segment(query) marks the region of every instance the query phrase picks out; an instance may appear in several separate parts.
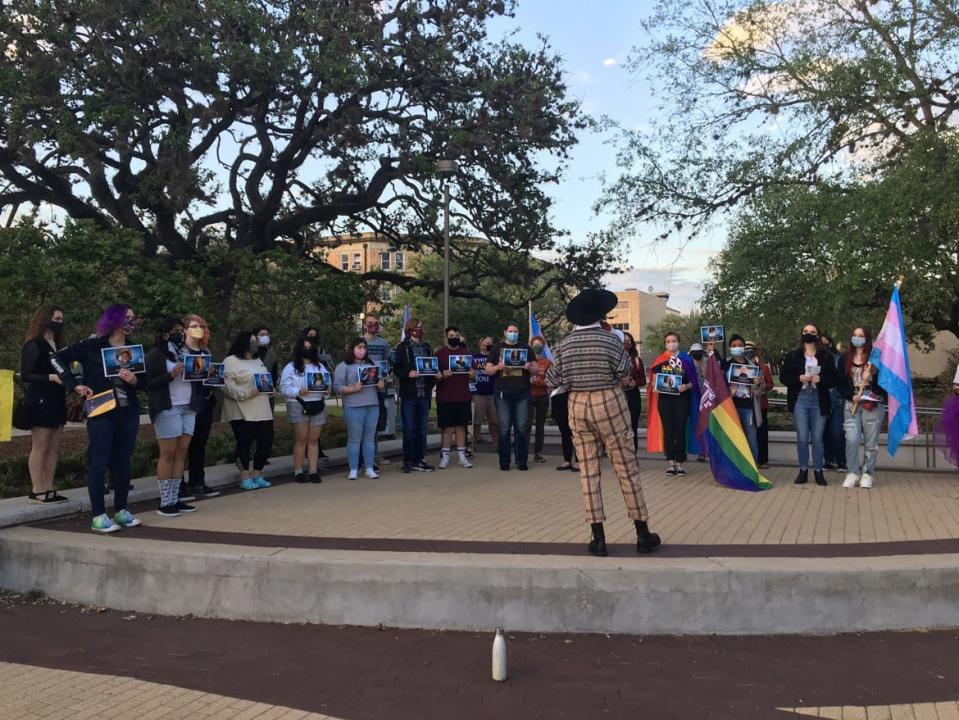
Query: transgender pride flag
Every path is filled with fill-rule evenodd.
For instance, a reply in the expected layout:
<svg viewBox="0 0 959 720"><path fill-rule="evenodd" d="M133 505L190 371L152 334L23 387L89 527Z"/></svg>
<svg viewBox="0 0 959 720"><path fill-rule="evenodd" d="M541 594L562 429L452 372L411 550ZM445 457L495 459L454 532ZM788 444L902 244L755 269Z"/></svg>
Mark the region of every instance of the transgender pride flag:
<svg viewBox="0 0 959 720"><path fill-rule="evenodd" d="M882 328L874 343L870 359L873 368L878 369L878 383L888 394L888 450L890 455L894 457L901 441L918 436L918 430L907 348L900 298L899 283L894 286L892 296Z"/></svg>
<svg viewBox="0 0 959 720"><path fill-rule="evenodd" d="M533 337L538 336L544 337L545 342L545 336L543 336L539 323L534 313L530 309L529 318L529 325L530 329L529 336L529 342L532 342ZM552 361L553 357L550 349L548 343L545 343L543 357Z"/></svg>

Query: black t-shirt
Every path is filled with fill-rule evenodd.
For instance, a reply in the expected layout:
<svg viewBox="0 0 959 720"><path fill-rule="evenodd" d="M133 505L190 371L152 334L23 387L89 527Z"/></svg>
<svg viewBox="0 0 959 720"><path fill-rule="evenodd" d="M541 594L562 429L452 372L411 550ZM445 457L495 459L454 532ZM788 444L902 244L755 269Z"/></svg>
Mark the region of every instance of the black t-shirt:
<svg viewBox="0 0 959 720"><path fill-rule="evenodd" d="M523 367L507 367L496 374L494 387L495 391L516 392L530 389L530 373ZM493 365L499 364L502 352L504 357L509 358L509 353L526 350L526 363L532 362L535 356L531 347L526 344L519 344L511 345L505 343L493 348L489 356L488 362Z"/></svg>

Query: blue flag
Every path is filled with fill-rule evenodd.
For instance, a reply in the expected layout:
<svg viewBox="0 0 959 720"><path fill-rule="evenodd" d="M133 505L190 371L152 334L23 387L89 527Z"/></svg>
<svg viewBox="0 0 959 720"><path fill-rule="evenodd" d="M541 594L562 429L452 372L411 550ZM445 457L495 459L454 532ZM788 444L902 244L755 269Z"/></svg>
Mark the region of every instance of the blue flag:
<svg viewBox="0 0 959 720"><path fill-rule="evenodd" d="M529 337L529 342L532 342L533 337L540 336L544 338L544 350L543 357L552 361L553 357L547 341L545 341L545 337L542 333L537 319L534 313L530 312L529 321L530 330Z"/></svg>

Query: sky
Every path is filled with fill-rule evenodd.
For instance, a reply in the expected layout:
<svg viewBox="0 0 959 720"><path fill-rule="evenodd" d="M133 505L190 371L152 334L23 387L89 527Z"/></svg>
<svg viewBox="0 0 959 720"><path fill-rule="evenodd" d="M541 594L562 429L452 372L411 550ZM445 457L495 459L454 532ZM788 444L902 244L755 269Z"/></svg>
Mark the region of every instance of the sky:
<svg viewBox="0 0 959 720"><path fill-rule="evenodd" d="M656 107L645 79L628 71L623 65L632 48L643 41L642 19L652 11L653 3L648 0L519 0L515 19L498 20L493 29L502 32L518 28L518 41L535 46L538 34L545 35L554 49L565 59L569 92L581 102L584 111L594 117L607 116L630 128L653 127L656 121ZM700 295L703 282L708 276L707 262L722 246L724 238L722 231L708 234L691 242L679 253L679 238L659 243L650 242L656 234L651 231L646 235L628 238L629 251L623 262L629 268L625 273L608 277L608 286L614 290L632 288L670 292L670 306L684 311L690 310ZM555 200L554 219L558 226L569 230L575 240L605 227L605 219L595 215L591 207L601 193L601 173L615 177L615 147L608 143L609 136L584 132L571 153L571 160L564 181L550 192Z"/></svg>

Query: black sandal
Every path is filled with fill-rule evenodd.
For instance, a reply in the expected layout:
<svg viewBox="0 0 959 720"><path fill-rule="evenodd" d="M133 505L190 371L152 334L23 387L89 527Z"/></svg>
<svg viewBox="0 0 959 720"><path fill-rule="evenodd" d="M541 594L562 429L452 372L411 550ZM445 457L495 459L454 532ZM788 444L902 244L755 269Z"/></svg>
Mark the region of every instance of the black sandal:
<svg viewBox="0 0 959 720"><path fill-rule="evenodd" d="M46 491L43 493L38 494L30 493L28 495L29 500L42 503L55 503L67 501L69 499L60 495L54 490L50 491Z"/></svg>

